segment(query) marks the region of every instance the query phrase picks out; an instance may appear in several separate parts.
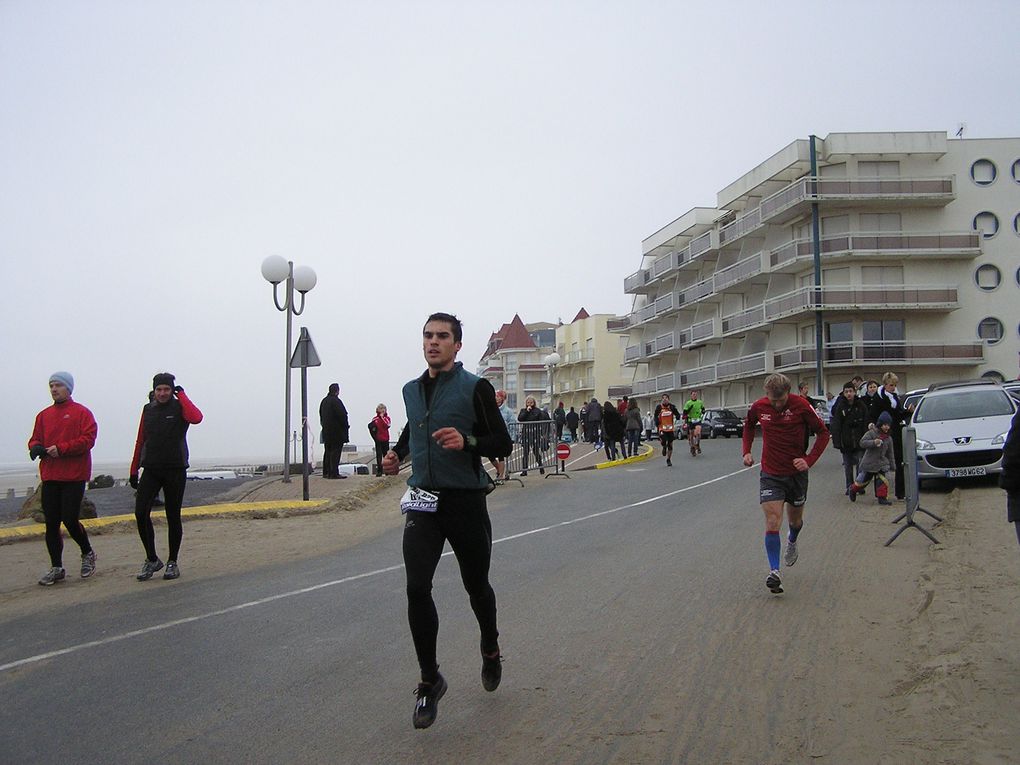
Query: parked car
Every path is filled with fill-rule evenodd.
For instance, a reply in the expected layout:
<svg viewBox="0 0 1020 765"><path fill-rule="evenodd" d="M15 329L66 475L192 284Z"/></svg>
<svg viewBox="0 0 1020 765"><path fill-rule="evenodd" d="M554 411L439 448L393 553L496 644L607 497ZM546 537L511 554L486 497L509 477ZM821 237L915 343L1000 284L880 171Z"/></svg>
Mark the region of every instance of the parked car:
<svg viewBox="0 0 1020 765"><path fill-rule="evenodd" d="M926 478L954 478L999 473L1002 469L1002 451L1018 402L999 384L964 383L947 385L933 385L918 402L912 419L917 441L917 461L919 482Z"/></svg>
<svg viewBox="0 0 1020 765"><path fill-rule="evenodd" d="M743 419L727 409L707 409L703 417L702 424L703 437L714 438L721 436L728 438L732 436L741 436L743 431Z"/></svg>

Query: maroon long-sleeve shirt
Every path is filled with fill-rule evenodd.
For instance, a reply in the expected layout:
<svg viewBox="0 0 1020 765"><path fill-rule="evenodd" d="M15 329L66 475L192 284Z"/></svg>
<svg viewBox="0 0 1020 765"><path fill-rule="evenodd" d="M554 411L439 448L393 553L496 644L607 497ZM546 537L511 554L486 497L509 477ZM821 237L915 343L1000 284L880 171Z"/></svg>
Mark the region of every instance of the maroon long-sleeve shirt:
<svg viewBox="0 0 1020 765"><path fill-rule="evenodd" d="M755 401L748 410L746 423L743 432L743 454L750 454L757 423L762 427L763 442L761 469L770 475L783 476L794 475L799 472L793 465L793 459L805 458L809 467L817 461L829 443L830 437L828 430L808 401L798 395L790 394L785 407L780 412L773 408L767 396ZM816 435L810 454L803 453L807 431Z"/></svg>

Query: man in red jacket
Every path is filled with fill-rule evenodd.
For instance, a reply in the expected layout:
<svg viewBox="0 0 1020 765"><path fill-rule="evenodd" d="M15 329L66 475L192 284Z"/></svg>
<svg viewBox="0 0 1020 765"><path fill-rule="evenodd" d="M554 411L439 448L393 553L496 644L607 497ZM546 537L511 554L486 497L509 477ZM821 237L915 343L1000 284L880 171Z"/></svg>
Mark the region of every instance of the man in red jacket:
<svg viewBox="0 0 1020 765"><path fill-rule="evenodd" d="M130 484L136 491L135 517L146 558L136 578L141 582L149 579L164 566L156 552L151 514L153 502L159 490L163 490L170 548L163 579L175 579L179 577L178 555L183 535L181 516L189 454L186 438L189 425L201 423L203 415L187 396L172 374L162 371L153 377L153 400L143 408L130 473ZM139 467L144 468L140 480L138 473Z"/></svg>
<svg viewBox="0 0 1020 765"><path fill-rule="evenodd" d="M80 507L87 482L91 476L91 452L97 436L97 425L91 411L71 399L74 383L71 373L60 371L50 376L49 385L53 405L41 411L36 418L33 432L28 444L31 459L40 458L41 498L46 527L45 538L52 566L39 580L39 585L50 586L66 578L62 563L63 542L60 527L62 523L81 550L81 578L87 578L95 572L96 556L85 529L79 521Z"/></svg>
<svg viewBox="0 0 1020 765"><path fill-rule="evenodd" d="M789 531L785 560L787 566L793 566L798 559L797 538L802 528L808 485L808 470L823 453L829 441L829 432L809 402L801 396L790 394L791 381L783 374L771 374L764 381L766 396L754 402L749 409L743 432L743 463L749 467L755 463L751 450L756 425L761 424L763 439L760 480L760 503L765 516L765 547L770 569L766 582L767 589L776 594L783 592L779 571L781 544L779 534L785 508ZM808 431L816 435L810 454L804 454Z"/></svg>

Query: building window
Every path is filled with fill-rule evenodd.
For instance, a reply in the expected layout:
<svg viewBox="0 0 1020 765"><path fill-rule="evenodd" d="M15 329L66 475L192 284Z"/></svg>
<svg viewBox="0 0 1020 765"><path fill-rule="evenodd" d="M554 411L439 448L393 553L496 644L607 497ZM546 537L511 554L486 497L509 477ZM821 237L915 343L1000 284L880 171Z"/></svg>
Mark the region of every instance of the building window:
<svg viewBox="0 0 1020 765"><path fill-rule="evenodd" d="M985 291L992 291L998 288L1001 282L1001 272L997 266L990 264L984 264L977 268L975 274L975 280L978 287Z"/></svg>
<svg viewBox="0 0 1020 765"><path fill-rule="evenodd" d="M997 233L999 226L999 222L997 217L993 212L985 211L974 216L973 225L974 230L980 232L983 238L988 239L994 237Z"/></svg>
<svg viewBox="0 0 1020 765"><path fill-rule="evenodd" d="M903 341L905 333L903 320L870 320L862 322L863 338L865 342L894 342Z"/></svg>
<svg viewBox="0 0 1020 765"><path fill-rule="evenodd" d="M990 344L996 344L1002 340L1004 332L1004 327L1001 321L994 317L987 317L978 324L978 335L979 339L986 341Z"/></svg>
<svg viewBox="0 0 1020 765"><path fill-rule="evenodd" d="M979 159L974 162L971 167L970 172L971 177L974 183L981 186L991 185L995 181L997 174L997 169L995 165L991 160L985 159Z"/></svg>
<svg viewBox="0 0 1020 765"><path fill-rule="evenodd" d="M827 344L840 343L851 343L853 339L853 330L851 322L828 322L825 326L825 336Z"/></svg>
<svg viewBox="0 0 1020 765"><path fill-rule="evenodd" d="M1005 381L1005 379L1002 373L995 370L991 370L986 372L981 375L982 379L989 379L1001 384Z"/></svg>
<svg viewBox="0 0 1020 765"><path fill-rule="evenodd" d="M1020 183L1020 159L1014 160L1011 170L1011 174L1015 182Z"/></svg>
<svg viewBox="0 0 1020 765"><path fill-rule="evenodd" d="M1014 216L1013 223L1014 232L1018 235L1020 235L1020 212Z"/></svg>

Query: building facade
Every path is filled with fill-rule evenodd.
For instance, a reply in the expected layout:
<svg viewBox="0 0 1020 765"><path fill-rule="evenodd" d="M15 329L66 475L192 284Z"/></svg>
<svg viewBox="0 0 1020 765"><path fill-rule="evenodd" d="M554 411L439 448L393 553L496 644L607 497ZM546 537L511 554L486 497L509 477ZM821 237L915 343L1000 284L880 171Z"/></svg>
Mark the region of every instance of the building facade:
<svg viewBox="0 0 1020 765"><path fill-rule="evenodd" d="M852 374L878 379L886 370L898 373L901 391L947 380L981 377L1016 378L1020 345L1017 304L1020 293L1020 139L949 139L943 132L906 133L840 133L795 141L717 193L717 208L695 208L643 241L641 268L624 279L624 291L634 296L632 313L609 322L610 330L630 334L623 363L634 370L634 392L644 407L664 393L676 394L699 388L709 404L742 411L761 394L762 378L775 371L810 383L812 392L836 392Z"/></svg>
<svg viewBox="0 0 1020 765"><path fill-rule="evenodd" d="M615 401L624 395L630 395L634 370L623 366L626 335L608 332L607 323L615 317L610 314L589 315L583 307L570 323L560 325L556 330L556 349L560 359L553 371L554 399L556 403L562 401L568 410L572 406L579 412L582 405L594 397L603 402L608 399Z"/></svg>
<svg viewBox="0 0 1020 765"><path fill-rule="evenodd" d="M522 408L527 397L532 396L540 403L549 399L549 372L544 359L555 350L557 324L543 322L526 324L516 314L512 320L491 334L485 351L477 366L477 374L490 381L497 390L501 389L506 392L508 405L515 410Z"/></svg>

